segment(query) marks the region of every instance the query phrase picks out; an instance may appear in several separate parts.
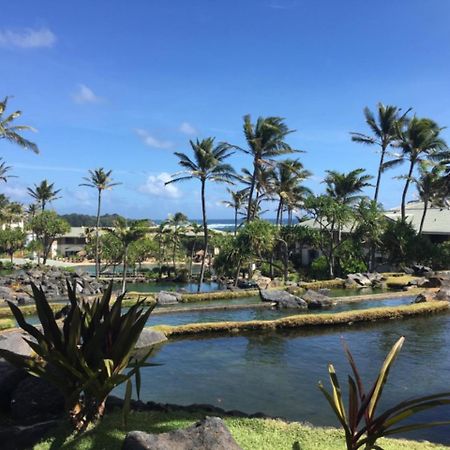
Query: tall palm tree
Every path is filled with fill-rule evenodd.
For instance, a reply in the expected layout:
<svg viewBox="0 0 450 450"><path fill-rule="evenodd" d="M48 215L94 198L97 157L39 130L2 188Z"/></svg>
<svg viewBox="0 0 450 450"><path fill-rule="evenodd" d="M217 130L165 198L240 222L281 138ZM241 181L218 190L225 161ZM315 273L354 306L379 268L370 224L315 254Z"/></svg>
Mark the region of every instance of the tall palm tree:
<svg viewBox="0 0 450 450"><path fill-rule="evenodd" d="M5 160L4 162L0 156L0 181L7 182L9 178L15 178L15 176L11 175L8 174L11 168L11 166L7 166Z"/></svg>
<svg viewBox="0 0 450 450"><path fill-rule="evenodd" d="M87 186L96 189L98 194L95 237L96 241L95 254L95 268L96 278L98 278L100 271L99 248L100 243L99 238L100 217L102 193L105 190L109 190L122 183L113 182L111 175L113 170L110 170L105 172L103 168L98 168L100 169L89 170L89 176L82 178L87 182L79 184L82 186Z"/></svg>
<svg viewBox="0 0 450 450"><path fill-rule="evenodd" d="M234 237L237 233L238 223L238 212L241 210L246 199L246 196L244 190L234 191L228 188L227 189L230 195L231 199L223 202L226 206L234 209Z"/></svg>
<svg viewBox="0 0 450 450"><path fill-rule="evenodd" d="M327 175L323 182L327 185L326 190L327 194L340 203L349 205L354 203L361 199L362 195L358 195L365 187L372 186L369 181L374 177L364 173L366 169L359 168L347 173L331 170L327 170Z"/></svg>
<svg viewBox="0 0 450 450"><path fill-rule="evenodd" d="M449 154L447 145L445 141L440 135L443 128L439 127L437 123L430 119L426 118L418 118L415 116L410 120L406 121L398 130L398 144L395 145L402 149L402 155L396 159L388 162L384 164L384 168L388 168L396 166L400 164L405 160L409 162L409 167L407 175L403 178L406 180L402 194L401 207L401 217L403 222L406 217L406 198L411 181L413 181L413 172L417 165L422 161L428 160L434 162L438 162L449 158Z"/></svg>
<svg viewBox="0 0 450 450"><path fill-rule="evenodd" d="M6 98L0 102L0 139L5 139L20 146L25 149L29 149L35 153L39 153L39 150L36 144L24 138L20 133L23 131L35 131L32 127L25 125L14 125L13 121L22 115L22 111L16 111L9 114L5 114L6 112L8 101L8 97L4 97Z"/></svg>
<svg viewBox="0 0 450 450"><path fill-rule="evenodd" d="M126 287L126 282L128 267L128 251L131 244L140 239L145 235L148 229L140 222L133 222L129 227L126 220L122 218L119 218L115 220L113 228L107 228L106 231L116 237L120 242L122 246L122 256L123 268L121 290L121 294L125 293Z"/></svg>
<svg viewBox="0 0 450 450"><path fill-rule="evenodd" d="M290 219L288 220L291 222L292 211L301 201L305 194L312 192L308 189L300 184L312 174L304 168L303 164L298 160L287 159L277 164L274 173L273 191L278 198L278 203L276 220L276 224L281 226L283 219L283 210L287 208Z"/></svg>
<svg viewBox="0 0 450 450"><path fill-rule="evenodd" d="M272 158L281 155L295 152L285 141L286 136L295 130L289 130L282 117L258 117L256 124L251 123L251 115L245 115L243 129L248 148L244 149L236 146L234 146L252 157L253 161L253 167L248 197L247 221L251 221L253 218L251 205L254 199L254 192L259 173L262 167L269 164L273 164Z"/></svg>
<svg viewBox="0 0 450 450"><path fill-rule="evenodd" d="M54 187L54 183L50 183L49 184L47 180L43 180L39 185L34 184L34 189L30 188L26 188L30 196L35 199L40 206L42 211L44 211L47 203L59 198L61 198L57 196L61 189L55 190Z"/></svg>
<svg viewBox="0 0 450 450"><path fill-rule="evenodd" d="M446 195L444 190L445 188L445 181L443 176L444 166L437 164L431 164L426 161L419 163L419 176L414 179L419 196L423 203L423 212L419 228L419 234L422 234L424 224L429 205L436 206L442 206L443 199Z"/></svg>
<svg viewBox="0 0 450 450"><path fill-rule="evenodd" d="M198 292L200 292L201 287L204 277L206 256L208 248L208 231L206 211L206 204L205 189L207 181L232 184L234 179L236 178L234 170L230 164L225 163L225 160L231 156L230 145L225 143L214 145L214 138L210 137L202 140L190 141L194 156L192 160L185 153L175 152L175 154L179 159L179 165L185 170L173 175L171 180L165 184L194 179L198 179L201 184L201 194L202 216L204 235L204 251L202 259L201 270L198 285Z"/></svg>
<svg viewBox="0 0 450 450"><path fill-rule="evenodd" d="M374 200L377 204L378 199L382 172L387 154L387 149L397 140L398 136L397 131L404 121L411 108L407 110L404 114L400 115L401 108L391 105L386 106L378 102L377 109L377 117L367 106L364 110L364 114L366 122L372 132L372 136L357 132L351 132L352 141L369 145L375 145L380 147L380 156L375 187Z"/></svg>

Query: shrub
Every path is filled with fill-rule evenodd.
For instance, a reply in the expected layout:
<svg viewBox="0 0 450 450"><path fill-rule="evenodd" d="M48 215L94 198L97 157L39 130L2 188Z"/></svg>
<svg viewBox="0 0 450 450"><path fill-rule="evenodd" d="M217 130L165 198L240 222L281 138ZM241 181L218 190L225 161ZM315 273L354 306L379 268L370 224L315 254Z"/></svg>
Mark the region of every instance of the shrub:
<svg viewBox="0 0 450 450"><path fill-rule="evenodd" d="M329 268L327 260L325 256L321 256L317 258L311 263L310 269L311 277L314 278L320 279L324 279L328 278L329 272Z"/></svg>
<svg viewBox="0 0 450 450"><path fill-rule="evenodd" d="M365 389L353 357L348 347L344 346L345 352L353 373L353 377L348 375L349 395L347 412L345 408L341 388L334 368L331 363L328 367L329 376L332 387L332 393L328 392L319 381L319 387L339 421L344 430L347 450L356 450L363 447L367 450L382 448L375 444L379 438L422 428L427 428L439 425L450 424L450 421L414 424L399 426L401 422L419 412L450 403L450 392L442 393L418 398L402 402L381 413L376 414L376 409L381 398L384 386L387 381L392 364L398 355L404 342L404 337L401 337L394 345L385 360L374 384L369 390Z"/></svg>
<svg viewBox="0 0 450 450"><path fill-rule="evenodd" d="M37 342L25 339L37 356L23 356L0 348L0 356L17 366L23 368L31 374L47 380L56 386L64 396L66 411L74 428L80 431L103 416L107 396L118 385L127 382L127 397L131 396L131 377L136 374L136 386L139 396L139 368L144 365L149 353L137 361L133 356L135 345L152 309L143 310L143 301L138 301L127 310L126 314L121 312L123 296L119 296L111 305L112 282L102 296L90 303L76 298L75 286L67 282L68 295L70 303L67 314L61 326L55 321L55 315L50 306L42 289L32 285L33 295L41 327L37 328L26 322L20 309L12 303L8 303L19 326Z"/></svg>

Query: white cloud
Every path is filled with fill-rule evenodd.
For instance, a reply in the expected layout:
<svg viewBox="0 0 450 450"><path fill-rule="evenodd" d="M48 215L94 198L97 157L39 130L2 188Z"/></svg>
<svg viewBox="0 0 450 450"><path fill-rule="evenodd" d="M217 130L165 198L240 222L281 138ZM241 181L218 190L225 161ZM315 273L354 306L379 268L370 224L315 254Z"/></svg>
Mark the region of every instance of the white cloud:
<svg viewBox="0 0 450 450"><path fill-rule="evenodd" d="M28 192L26 187L25 186L17 185L13 185L9 183L8 183L3 187L2 191L6 196L11 198L14 201L22 201L27 199L28 197Z"/></svg>
<svg viewBox="0 0 450 450"><path fill-rule="evenodd" d="M75 102L79 104L100 103L103 99L95 94L92 89L87 86L84 84L80 84L78 85L78 89L72 96L72 97Z"/></svg>
<svg viewBox="0 0 450 450"><path fill-rule="evenodd" d="M182 122L179 128L179 131L187 135L193 135L197 134L197 129L189 123L187 122Z"/></svg>
<svg viewBox="0 0 450 450"><path fill-rule="evenodd" d="M170 173L164 172L161 173L156 175L149 175L145 183L139 187L139 191L146 194L163 198L167 198L176 199L181 197L181 192L176 185L172 184L164 184L171 179Z"/></svg>
<svg viewBox="0 0 450 450"><path fill-rule="evenodd" d="M168 149L172 147L173 143L169 141L158 139L153 136L147 131L143 129L136 129L135 131L145 145L149 147L161 149Z"/></svg>
<svg viewBox="0 0 450 450"><path fill-rule="evenodd" d="M54 33L47 28L35 29L27 28L19 31L15 31L8 29L0 30L0 47L13 48L22 48L26 49L47 47L48 48L53 46L56 42L56 37Z"/></svg>

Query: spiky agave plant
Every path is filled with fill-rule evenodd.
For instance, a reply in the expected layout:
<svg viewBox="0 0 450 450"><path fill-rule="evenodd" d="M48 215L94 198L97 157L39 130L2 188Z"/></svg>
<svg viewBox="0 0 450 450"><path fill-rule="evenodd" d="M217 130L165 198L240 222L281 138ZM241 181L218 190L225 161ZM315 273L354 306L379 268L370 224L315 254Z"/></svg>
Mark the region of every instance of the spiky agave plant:
<svg viewBox="0 0 450 450"><path fill-rule="evenodd" d="M410 424L399 426L398 424L408 418L420 412L450 403L450 392L440 393L404 401L378 414L375 412L379 402L392 365L403 345L405 338L401 337L394 345L387 356L372 387L367 392L364 388L363 383L353 357L347 345L344 342L344 349L354 376L348 376L348 386L349 392L347 412L345 408L341 388L333 365L329 363L328 370L332 388L330 394L319 381L319 388L323 393L344 430L347 450L355 450L362 447L366 450L376 449L383 450L376 442L379 438L410 431L442 425L450 424L450 421Z"/></svg>
<svg viewBox="0 0 450 450"><path fill-rule="evenodd" d="M133 351L153 307L144 309L144 299L131 306L126 313L122 313L123 294L111 303L112 282L101 297L90 302L76 298L75 283L67 282L69 303L67 314L61 323L58 323L42 289L32 284L33 295L41 327L35 327L26 322L20 309L9 301L9 306L18 324L30 337L25 339L35 353L33 356L24 356L5 350L0 350L0 357L36 376L46 379L58 388L65 398L65 409L74 428L79 431L85 430L88 425L101 419L104 413L106 398L115 387L127 381L127 398L125 404L129 404L131 393L131 378L135 375L138 397L140 388L140 376L139 369L144 366L152 365L145 362L150 352L138 358Z"/></svg>

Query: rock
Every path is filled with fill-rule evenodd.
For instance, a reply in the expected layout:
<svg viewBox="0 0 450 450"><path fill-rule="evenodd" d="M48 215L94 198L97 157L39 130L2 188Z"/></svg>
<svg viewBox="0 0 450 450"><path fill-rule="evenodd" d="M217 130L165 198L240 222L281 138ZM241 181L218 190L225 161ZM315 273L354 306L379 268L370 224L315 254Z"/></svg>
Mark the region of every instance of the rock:
<svg viewBox="0 0 450 450"><path fill-rule="evenodd" d="M330 308L333 306L333 300L328 297L316 291L312 290L307 290L301 297L307 304L309 309L313 309Z"/></svg>
<svg viewBox="0 0 450 450"><path fill-rule="evenodd" d="M139 358L144 356L150 349L150 348L167 341L167 337L162 332L146 328L143 329L135 346L134 355Z"/></svg>
<svg viewBox="0 0 450 450"><path fill-rule="evenodd" d="M5 349L22 355L29 356L32 354L32 350L30 346L25 342L24 338L30 339L30 337L27 333L19 331L11 331L0 334L0 349Z"/></svg>
<svg viewBox="0 0 450 450"><path fill-rule="evenodd" d="M423 292L418 295L413 302L414 303L419 303L435 301L436 300L435 297L436 294L433 292Z"/></svg>
<svg viewBox="0 0 450 450"><path fill-rule="evenodd" d="M347 280L360 286L367 287L368 287L372 286L372 282L366 274L357 273L355 274L348 274L347 276Z"/></svg>
<svg viewBox="0 0 450 450"><path fill-rule="evenodd" d="M435 295L435 299L438 300L443 300L450 301L450 287L442 287Z"/></svg>
<svg viewBox="0 0 450 450"><path fill-rule="evenodd" d="M259 289L266 289L270 286L271 282L271 278L262 276L257 279L256 280L256 284Z"/></svg>
<svg viewBox="0 0 450 450"><path fill-rule="evenodd" d="M49 420L41 422L35 423L30 425L4 426L0 425L0 441L2 450L13 450L34 448L34 445L41 441L43 436L51 429L59 424L59 421L55 420Z"/></svg>
<svg viewBox="0 0 450 450"><path fill-rule="evenodd" d="M10 409L11 401L11 397L13 392L17 386L27 375L25 371L17 368L5 361L0 361L0 410L4 411L8 411Z"/></svg>
<svg viewBox="0 0 450 450"><path fill-rule="evenodd" d="M181 294L174 292L172 292L160 291L156 296L157 303L161 305L167 305L174 304L178 303L181 298Z"/></svg>
<svg viewBox="0 0 450 450"><path fill-rule="evenodd" d="M413 273L416 275L431 275L434 273L432 269L430 267L418 264L414 264L412 267Z"/></svg>
<svg viewBox="0 0 450 450"><path fill-rule="evenodd" d="M285 291L277 290L260 290L259 292L262 301L267 302L275 303L278 309L290 308L297 309L307 309L308 305L307 305L306 301L299 297L291 294Z"/></svg>
<svg viewBox="0 0 450 450"><path fill-rule="evenodd" d="M222 419L215 417L208 417L187 428L159 434L150 434L138 431L133 431L127 434L122 449L125 450L213 450L243 450L238 445L225 425Z"/></svg>
<svg viewBox="0 0 450 450"><path fill-rule="evenodd" d="M254 289L258 288L258 287L257 283L253 280L238 280L238 287L241 289Z"/></svg>
<svg viewBox="0 0 450 450"><path fill-rule="evenodd" d="M11 395L11 415L13 419L21 420L36 416L54 416L60 414L64 408L64 398L58 389L42 378L32 376L28 376L19 383Z"/></svg>

